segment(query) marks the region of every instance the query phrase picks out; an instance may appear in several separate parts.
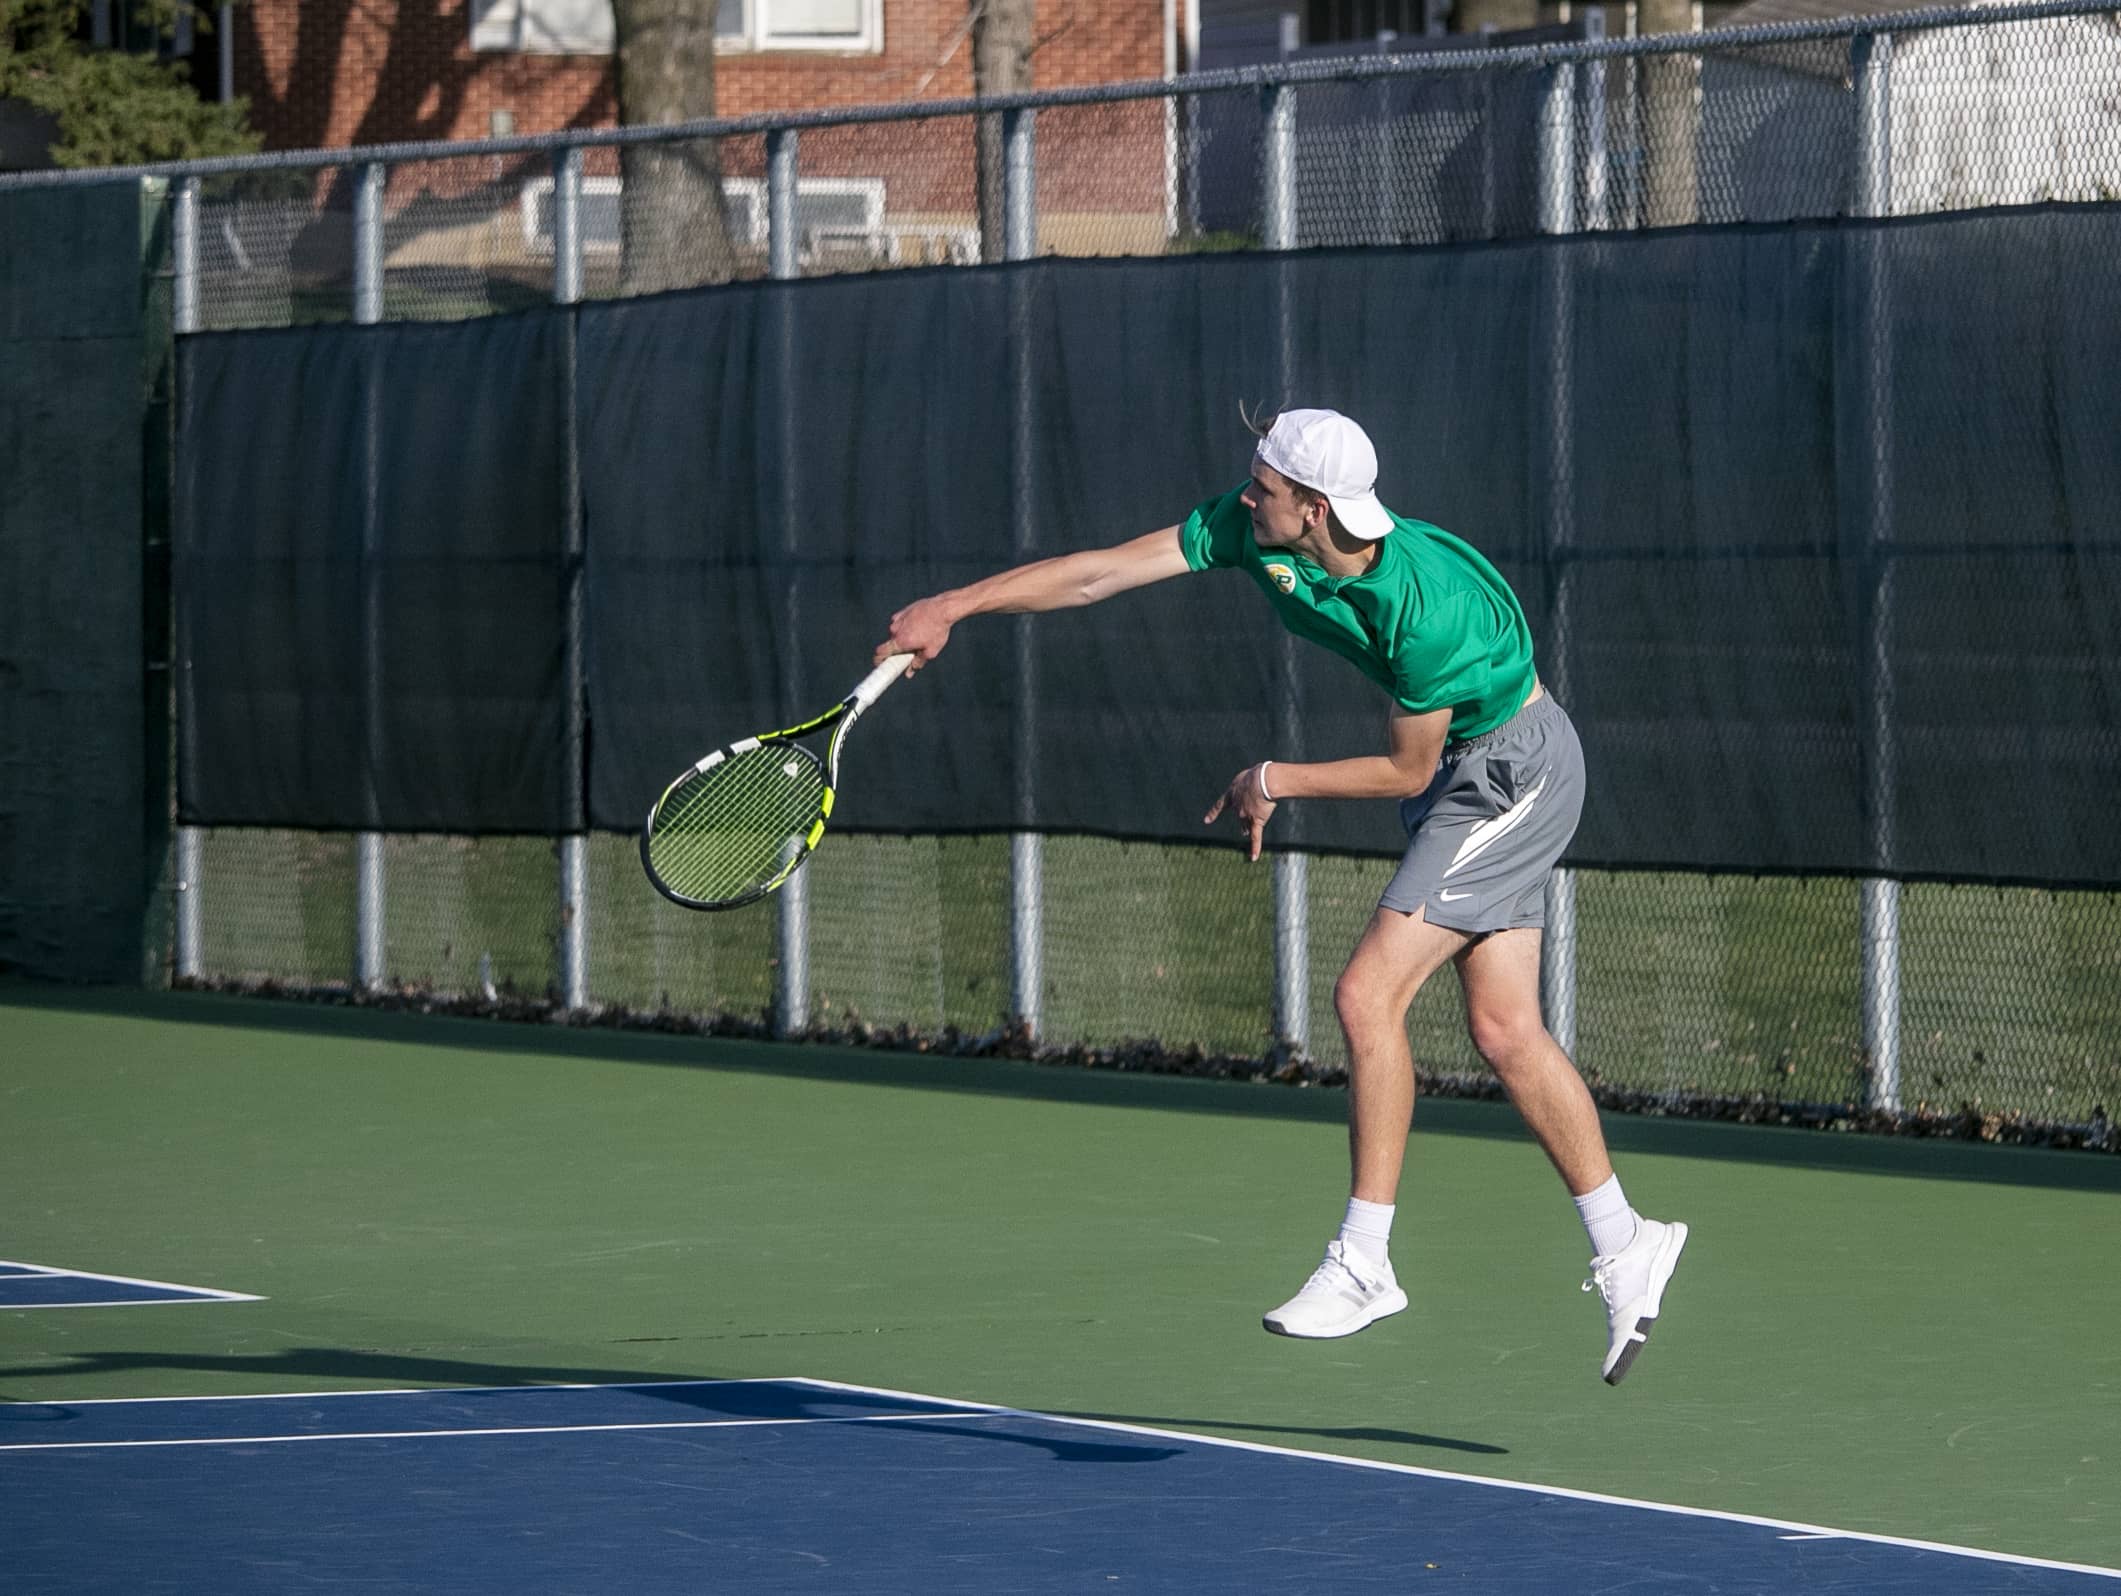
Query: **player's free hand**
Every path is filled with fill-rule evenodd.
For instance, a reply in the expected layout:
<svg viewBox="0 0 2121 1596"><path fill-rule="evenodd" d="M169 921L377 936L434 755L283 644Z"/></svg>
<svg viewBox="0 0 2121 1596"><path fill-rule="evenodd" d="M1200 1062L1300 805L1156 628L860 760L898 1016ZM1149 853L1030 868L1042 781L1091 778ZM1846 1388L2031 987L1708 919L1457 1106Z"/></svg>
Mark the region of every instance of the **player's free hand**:
<svg viewBox="0 0 2121 1596"><path fill-rule="evenodd" d="M910 677L943 650L949 638L953 623L940 596L933 596L916 601L892 615L888 637L875 651L873 663L879 665L892 655L911 654L915 659L905 673Z"/></svg>
<svg viewBox="0 0 2121 1596"><path fill-rule="evenodd" d="M1263 795L1259 777L1259 765L1245 767L1235 776L1203 817L1205 824L1213 824L1227 809L1232 817L1247 833L1249 859L1255 862L1260 857L1264 827L1275 811L1276 803Z"/></svg>

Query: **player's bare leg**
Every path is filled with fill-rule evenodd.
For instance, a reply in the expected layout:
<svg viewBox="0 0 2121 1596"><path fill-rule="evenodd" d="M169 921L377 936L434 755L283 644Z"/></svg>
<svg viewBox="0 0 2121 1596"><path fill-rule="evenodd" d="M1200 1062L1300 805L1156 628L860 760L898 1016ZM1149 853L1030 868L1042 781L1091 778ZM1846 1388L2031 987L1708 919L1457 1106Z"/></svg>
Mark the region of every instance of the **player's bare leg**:
<svg viewBox="0 0 2121 1596"><path fill-rule="evenodd" d="M1660 1312L1663 1294L1687 1240L1687 1226L1642 1218L1629 1206L1610 1162L1594 1102L1573 1064L1544 1027L1539 998L1540 931L1527 928L1493 934L1465 949L1458 958L1470 1036L1569 1189L1592 1242L1591 1278L1584 1285L1602 1296L1608 1317L1608 1342L1601 1372L1608 1383L1618 1384L1632 1366Z"/></svg>
<svg viewBox="0 0 2121 1596"><path fill-rule="evenodd" d="M1335 986L1335 1007L1346 1039L1349 1060L1351 1196L1370 1203L1395 1204L1416 1094L1413 1062L1406 1034L1406 1015L1416 994L1433 973L1468 945L1466 934L1430 924L1421 916L1379 907Z"/></svg>
<svg viewBox="0 0 2121 1596"><path fill-rule="evenodd" d="M1296 1297L1263 1317L1264 1327L1277 1334L1307 1338L1333 1338L1353 1333L1407 1306L1391 1269L1387 1248L1396 1192L1411 1122L1415 1090L1413 1066L1405 1035L1405 1013L1423 982L1466 943L1465 935L1427 924L1421 916L1379 908L1336 987L1336 1004L1347 1040L1350 1060L1351 1199L1341 1233L1328 1244L1325 1259Z"/></svg>
<svg viewBox="0 0 2121 1596"><path fill-rule="evenodd" d="M1544 1026L1539 991L1542 932L1529 928L1494 933L1463 949L1457 956L1472 1041L1574 1196L1582 1197L1603 1185L1613 1174L1595 1103L1575 1067Z"/></svg>

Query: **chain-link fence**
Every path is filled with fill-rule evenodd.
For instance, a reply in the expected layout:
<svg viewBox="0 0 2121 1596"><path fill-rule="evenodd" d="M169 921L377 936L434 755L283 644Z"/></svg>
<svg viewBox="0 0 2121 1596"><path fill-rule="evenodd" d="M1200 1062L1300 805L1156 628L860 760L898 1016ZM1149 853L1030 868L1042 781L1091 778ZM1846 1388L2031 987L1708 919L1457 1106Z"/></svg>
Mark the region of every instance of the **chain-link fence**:
<svg viewBox="0 0 2121 1596"><path fill-rule="evenodd" d="M1643 1111L2102 1142L2121 1088L2121 893L1921 883L1905 886L1900 905L1901 1111L1881 1114L1862 1031L1861 884L1841 879L1576 872L1576 1057L1605 1103ZM1331 1018L1333 984L1390 870L1384 862L1326 856L1308 860L1308 1000L1320 1024L1304 1061L1277 1047L1272 875L1235 852L1063 837L1043 839L1044 975L1038 1045L1080 1061L1333 1082L1347 1062ZM570 911L553 840L411 836L386 839L381 1000L542 1017L561 1013L561 948L574 913L590 927L587 1017L775 1034L781 928L772 912L691 915L645 888L632 838L591 837L583 898ZM902 1045L1021 1051L1030 1039L1011 1032L1010 838L901 836L832 836L807 871L808 1034ZM276 991L348 991L357 956L357 859L351 836L218 828L204 833L197 869L200 980ZM1419 1067L1430 1090L1494 1090L1467 1038L1455 983L1439 979L1419 996L1409 1024Z"/></svg>
<svg viewBox="0 0 2121 1596"><path fill-rule="evenodd" d="M356 274L373 273L385 319L472 316L547 299L561 283L597 297L712 281L980 262L1027 254L1132 255L1249 248L1413 244L1699 223L1763 222L2121 199L2121 13L2061 2L1609 40L1595 9L1561 41L1488 50L1465 38L1301 51L1280 63L1100 89L701 123L673 130L591 130L471 143L261 156L140 170L195 185L197 328L261 327L355 315ZM376 185L372 228L358 205L366 168ZM0 179L0 188L67 179L29 173Z"/></svg>
<svg viewBox="0 0 2121 1596"><path fill-rule="evenodd" d="M962 265L1041 254L1116 255L1388 245L2121 199L2121 14L2067 2L1625 41L1588 37L1516 48L1355 54L1108 89L636 130L210 162L146 173L170 185L180 331L462 316L725 280ZM1232 853L1064 837L835 837L771 911L688 917L646 889L628 838L368 837L219 829L182 833L173 863L175 972L183 980L356 991L477 1007L1018 1050L1032 1046L1139 1067L1203 1067L1329 1081L1343 1068L1332 986L1387 874L1380 862L1319 855L1251 869ZM1877 881L1563 872L1550 899L1549 1019L1609 1102L1643 1109L1866 1123L2111 1145L2121 1078L2121 897L2110 892ZM1432 983L1410 1021L1422 1070L1434 1086L1492 1090L1467 1042L1452 983Z"/></svg>

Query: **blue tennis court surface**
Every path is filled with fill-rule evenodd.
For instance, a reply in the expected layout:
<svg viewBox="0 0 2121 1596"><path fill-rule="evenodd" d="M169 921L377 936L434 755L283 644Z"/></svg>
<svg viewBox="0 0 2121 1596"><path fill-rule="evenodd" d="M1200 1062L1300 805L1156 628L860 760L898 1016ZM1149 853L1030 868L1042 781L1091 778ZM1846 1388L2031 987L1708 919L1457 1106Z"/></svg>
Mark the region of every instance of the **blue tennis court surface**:
<svg viewBox="0 0 2121 1596"><path fill-rule="evenodd" d="M186 1302L257 1301L258 1297L206 1288L0 1260L0 1310L65 1307L122 1306Z"/></svg>
<svg viewBox="0 0 2121 1596"><path fill-rule="evenodd" d="M318 1585L481 1592L878 1591L956 1592L1325 1590L1834 1592L1838 1593L2113 1592L2121 1571L2036 1562L1140 1429L804 1379L0 1405L0 1499L9 1505L5 1572L13 1588L43 1592L280 1591Z"/></svg>

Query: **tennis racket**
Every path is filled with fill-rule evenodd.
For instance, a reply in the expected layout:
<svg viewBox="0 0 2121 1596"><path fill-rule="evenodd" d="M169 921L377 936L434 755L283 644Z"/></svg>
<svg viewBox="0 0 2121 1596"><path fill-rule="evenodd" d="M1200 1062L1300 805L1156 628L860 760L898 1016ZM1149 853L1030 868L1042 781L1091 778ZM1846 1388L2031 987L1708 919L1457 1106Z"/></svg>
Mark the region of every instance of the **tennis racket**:
<svg viewBox="0 0 2121 1596"><path fill-rule="evenodd" d="M784 884L817 847L833 808L842 748L856 720L915 662L912 654L896 654L877 667L829 711L799 725L742 739L706 756L673 781L652 807L641 834L640 851L646 875L659 892L680 906L719 911L756 902ZM831 730L824 759L800 740Z"/></svg>

